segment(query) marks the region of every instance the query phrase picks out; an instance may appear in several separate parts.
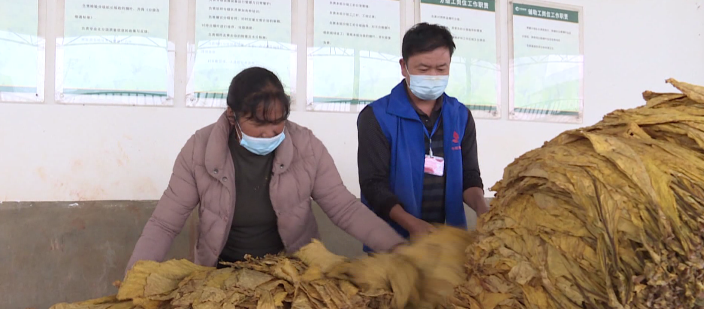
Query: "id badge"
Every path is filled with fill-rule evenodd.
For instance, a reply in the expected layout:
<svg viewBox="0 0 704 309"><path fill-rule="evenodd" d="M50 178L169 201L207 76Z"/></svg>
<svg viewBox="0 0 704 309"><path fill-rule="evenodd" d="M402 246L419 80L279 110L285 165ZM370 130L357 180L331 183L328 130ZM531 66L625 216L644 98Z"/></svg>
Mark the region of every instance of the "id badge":
<svg viewBox="0 0 704 309"><path fill-rule="evenodd" d="M425 158L424 172L431 175L438 176L443 176L444 170L444 159L441 157L437 157L430 155L426 155Z"/></svg>

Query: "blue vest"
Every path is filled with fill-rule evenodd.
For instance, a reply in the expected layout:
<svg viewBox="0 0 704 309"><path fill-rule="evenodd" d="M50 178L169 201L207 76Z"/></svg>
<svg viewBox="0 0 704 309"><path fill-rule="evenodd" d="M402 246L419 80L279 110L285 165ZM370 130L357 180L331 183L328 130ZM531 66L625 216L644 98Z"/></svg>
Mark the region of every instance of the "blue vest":
<svg viewBox="0 0 704 309"><path fill-rule="evenodd" d="M403 80L394 88L390 94L370 104L378 122L391 148L389 184L390 189L399 199L407 212L419 219L421 212L424 174L425 146L425 126L409 100ZM467 228L463 200L463 170L461 144L468 120L467 107L454 98L443 94L443 102L441 114L443 126L443 141L446 183L445 192L445 201L446 223L451 226ZM388 221L391 226L404 237L408 237L410 233L394 222ZM368 207L372 208L362 194L361 200ZM373 251L365 245L364 252Z"/></svg>

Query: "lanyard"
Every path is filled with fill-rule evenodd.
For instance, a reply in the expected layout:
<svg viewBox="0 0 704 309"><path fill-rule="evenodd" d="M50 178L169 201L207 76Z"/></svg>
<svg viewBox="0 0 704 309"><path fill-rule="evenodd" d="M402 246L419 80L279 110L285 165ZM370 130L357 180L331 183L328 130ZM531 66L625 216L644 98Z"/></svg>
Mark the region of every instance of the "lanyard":
<svg viewBox="0 0 704 309"><path fill-rule="evenodd" d="M423 126L425 133L428 138L429 142L429 154L432 158L433 154L432 147L432 136L436 133L441 116L438 116L434 125L432 132L429 133L426 126L423 123Z"/></svg>

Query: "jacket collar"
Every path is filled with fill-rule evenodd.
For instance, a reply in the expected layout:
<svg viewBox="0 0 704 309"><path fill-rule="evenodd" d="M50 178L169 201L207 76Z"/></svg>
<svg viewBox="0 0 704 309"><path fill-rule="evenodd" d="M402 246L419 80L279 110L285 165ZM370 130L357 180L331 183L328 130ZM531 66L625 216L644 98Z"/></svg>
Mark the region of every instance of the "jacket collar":
<svg viewBox="0 0 704 309"><path fill-rule="evenodd" d="M205 166L210 174L217 178L227 171L234 168L234 166L228 144L229 138L233 128L226 116L224 112L214 125L207 142L205 154ZM273 170L274 174L282 173L287 170L293 158L294 148L291 135L293 130L288 120L285 126L285 131L286 137L279 147L275 151L275 156Z"/></svg>
<svg viewBox="0 0 704 309"><path fill-rule="evenodd" d="M228 142L232 127L224 112L215 124L211 132L206 145L205 158L205 166L210 174L216 177L218 173L223 172L224 174L226 167L231 165L231 162L226 162L231 156L229 150Z"/></svg>
<svg viewBox="0 0 704 309"><path fill-rule="evenodd" d="M294 153L295 147L292 142L293 134L295 133L295 129L292 129L291 123L287 119L285 126L285 138L279 147L275 151L275 155L273 169L273 174L277 175L282 173L286 171L290 166L293 160Z"/></svg>
<svg viewBox="0 0 704 309"><path fill-rule="evenodd" d="M406 85L404 80L403 80L392 89L390 96L389 104L387 110L387 112L396 116L413 120L419 120L418 111L409 98ZM445 95L443 92L442 97L442 103L435 108L437 108L443 105L445 99Z"/></svg>

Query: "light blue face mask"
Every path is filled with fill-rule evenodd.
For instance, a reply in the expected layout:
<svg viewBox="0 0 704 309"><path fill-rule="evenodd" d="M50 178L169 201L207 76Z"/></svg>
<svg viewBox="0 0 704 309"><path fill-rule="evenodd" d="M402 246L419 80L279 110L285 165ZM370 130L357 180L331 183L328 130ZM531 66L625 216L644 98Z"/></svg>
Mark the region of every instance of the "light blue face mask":
<svg viewBox="0 0 704 309"><path fill-rule="evenodd" d="M267 155L274 151L277 147L278 148L285 138L285 134L283 130L279 135L269 138L258 138L249 136L244 133L237 122L239 129L240 127L239 133L241 134L240 141L240 145L249 151L255 154L260 155Z"/></svg>
<svg viewBox="0 0 704 309"><path fill-rule="evenodd" d="M408 85L412 93L421 100L435 100L443 94L447 86L449 78L449 75L411 75L406 66L406 68L409 78Z"/></svg>

